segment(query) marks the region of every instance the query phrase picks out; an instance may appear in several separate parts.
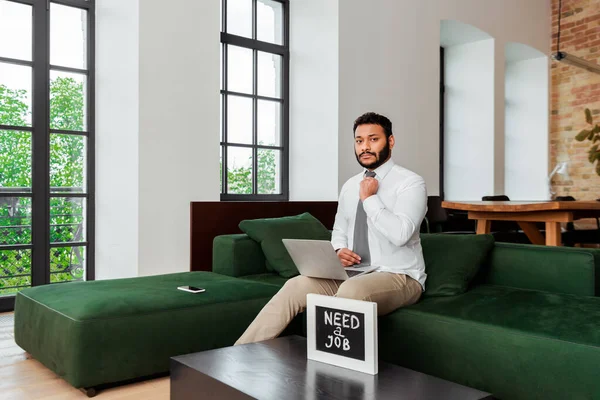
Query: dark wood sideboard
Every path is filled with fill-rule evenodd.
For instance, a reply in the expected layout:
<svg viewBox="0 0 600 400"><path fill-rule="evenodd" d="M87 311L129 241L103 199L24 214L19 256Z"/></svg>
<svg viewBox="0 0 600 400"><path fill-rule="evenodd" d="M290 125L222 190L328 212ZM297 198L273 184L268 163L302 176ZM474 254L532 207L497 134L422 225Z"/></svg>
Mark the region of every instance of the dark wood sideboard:
<svg viewBox="0 0 600 400"><path fill-rule="evenodd" d="M238 226L240 221L247 219L272 218L295 215L308 212L321 221L328 229L332 229L337 208L337 201L292 201L288 202L190 202L190 271L210 271L212 267L212 247L214 237L225 234L242 233Z"/></svg>

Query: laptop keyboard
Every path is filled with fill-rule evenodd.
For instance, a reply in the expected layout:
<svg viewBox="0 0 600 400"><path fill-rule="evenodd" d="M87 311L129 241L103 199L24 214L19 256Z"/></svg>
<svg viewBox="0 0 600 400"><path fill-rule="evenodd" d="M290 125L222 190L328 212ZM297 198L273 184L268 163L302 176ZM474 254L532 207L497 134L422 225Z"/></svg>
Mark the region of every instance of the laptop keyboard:
<svg viewBox="0 0 600 400"><path fill-rule="evenodd" d="M346 270L347 273L349 277L352 277L362 273L363 271L350 270Z"/></svg>

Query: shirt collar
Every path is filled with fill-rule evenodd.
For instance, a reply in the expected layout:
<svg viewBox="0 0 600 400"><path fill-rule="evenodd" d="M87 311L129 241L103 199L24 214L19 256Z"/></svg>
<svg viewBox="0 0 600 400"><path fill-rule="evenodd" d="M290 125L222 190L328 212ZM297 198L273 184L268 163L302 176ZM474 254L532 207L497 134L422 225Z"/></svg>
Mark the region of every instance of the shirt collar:
<svg viewBox="0 0 600 400"><path fill-rule="evenodd" d="M380 179L378 180L383 180L388 173L392 169L395 164L393 160L390 158L389 160L385 162L385 163L374 170L376 174L376 178ZM366 169L364 169L364 173L365 172L369 171Z"/></svg>

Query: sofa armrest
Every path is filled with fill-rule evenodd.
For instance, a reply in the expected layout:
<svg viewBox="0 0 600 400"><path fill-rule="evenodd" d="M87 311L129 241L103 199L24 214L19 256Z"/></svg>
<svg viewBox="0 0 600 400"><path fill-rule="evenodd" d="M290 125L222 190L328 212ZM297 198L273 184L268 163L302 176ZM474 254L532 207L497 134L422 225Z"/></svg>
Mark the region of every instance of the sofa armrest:
<svg viewBox="0 0 600 400"><path fill-rule="evenodd" d="M528 245L496 242L484 267L482 273L483 283L526 289L587 296L595 296L596 269L594 253L571 248Z"/></svg>
<svg viewBox="0 0 600 400"><path fill-rule="evenodd" d="M235 277L266 273L265 258L260 245L245 234L234 234L230 235L220 235L214 238L213 243L213 249L212 272Z"/></svg>
<svg viewBox="0 0 600 400"><path fill-rule="evenodd" d="M595 269L595 296L600 297L600 249L596 248L570 248L575 251L589 253L594 257Z"/></svg>

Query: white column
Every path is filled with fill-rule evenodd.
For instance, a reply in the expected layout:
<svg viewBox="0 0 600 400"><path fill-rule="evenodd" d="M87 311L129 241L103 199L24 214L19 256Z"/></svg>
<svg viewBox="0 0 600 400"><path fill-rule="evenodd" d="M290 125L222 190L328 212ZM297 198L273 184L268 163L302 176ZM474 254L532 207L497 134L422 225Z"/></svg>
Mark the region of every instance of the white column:
<svg viewBox="0 0 600 400"><path fill-rule="evenodd" d="M290 2L290 176L290 200L337 200L338 194L338 61L338 0L303 0ZM350 135L347 124L343 128Z"/></svg>
<svg viewBox="0 0 600 400"><path fill-rule="evenodd" d="M219 93L220 59L219 55L220 37L219 0L172 0L167 3L161 0L145 0L140 3L140 62L139 209L139 275L149 275L189 270L189 237L190 201L219 200Z"/></svg>
<svg viewBox="0 0 600 400"><path fill-rule="evenodd" d="M138 276L138 245L139 223L138 213L139 195L139 47L139 0L97 0L96 5L96 222L95 242L96 256L95 261L96 279L105 279Z"/></svg>

